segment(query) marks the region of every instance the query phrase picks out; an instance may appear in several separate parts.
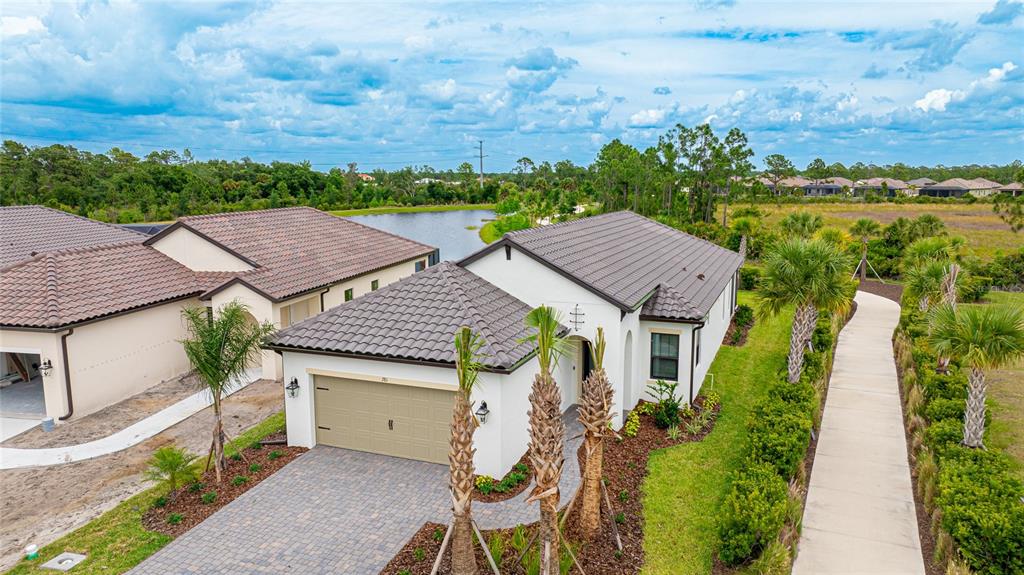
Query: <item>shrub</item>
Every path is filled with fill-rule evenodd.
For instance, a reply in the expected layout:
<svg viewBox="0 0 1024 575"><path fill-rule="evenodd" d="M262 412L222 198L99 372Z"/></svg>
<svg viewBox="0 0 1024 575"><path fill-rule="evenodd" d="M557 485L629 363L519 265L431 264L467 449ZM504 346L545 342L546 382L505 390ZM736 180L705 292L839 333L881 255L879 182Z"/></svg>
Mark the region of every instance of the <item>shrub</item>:
<svg viewBox="0 0 1024 575"><path fill-rule="evenodd" d="M789 575L791 563L790 551L788 547L777 540L770 542L756 559L755 558L743 572L747 575Z"/></svg>
<svg viewBox="0 0 1024 575"><path fill-rule="evenodd" d="M166 520L169 525L175 525L179 524L183 521L184 517L181 513L172 513L168 515Z"/></svg>
<svg viewBox="0 0 1024 575"><path fill-rule="evenodd" d="M739 288L745 290L756 290L760 280L761 272L759 268L744 266L740 268L740 277Z"/></svg>
<svg viewBox="0 0 1024 575"><path fill-rule="evenodd" d="M240 486L248 482L248 477L241 475L236 475L232 480L232 485L236 486Z"/></svg>
<svg viewBox="0 0 1024 575"><path fill-rule="evenodd" d="M924 409L924 414L927 419L932 422L936 422L946 419L953 419L960 420L963 418L965 409L965 400L961 399L952 399L939 397L928 402Z"/></svg>
<svg viewBox="0 0 1024 575"><path fill-rule="evenodd" d="M478 475L475 480L475 485L479 491L485 495L491 493L494 489L494 481L493 477L486 475Z"/></svg>
<svg viewBox="0 0 1024 575"><path fill-rule="evenodd" d="M238 461L242 459L242 457L241 453L237 452L235 452L228 456L229 458L230 459L234 461Z"/></svg>
<svg viewBox="0 0 1024 575"><path fill-rule="evenodd" d="M249 448L255 450L260 450L264 447L261 441L259 440L254 440L249 444Z"/></svg>
<svg viewBox="0 0 1024 575"><path fill-rule="evenodd" d="M414 560L418 562L422 561L426 558L426 554L424 549L418 547L413 550L413 554Z"/></svg>
<svg viewBox="0 0 1024 575"><path fill-rule="evenodd" d="M215 501L217 497L217 492L213 491L202 494L201 499L204 504L211 504Z"/></svg>
<svg viewBox="0 0 1024 575"><path fill-rule="evenodd" d="M439 543L443 541L445 534L445 530L437 526L432 533L432 537L433 541Z"/></svg>
<svg viewBox="0 0 1024 575"><path fill-rule="evenodd" d="M958 283L957 290L957 294L960 301L969 303L980 301L990 290L992 286L992 282L991 278L971 274L963 281Z"/></svg>
<svg viewBox="0 0 1024 575"><path fill-rule="evenodd" d="M201 491L205 487L204 483L198 481L194 481L188 485L188 491L193 493Z"/></svg>
<svg viewBox="0 0 1024 575"><path fill-rule="evenodd" d="M749 306L745 304L740 304L735 311L733 320L737 326L744 327L749 327L753 325L755 319L753 309Z"/></svg>
<svg viewBox="0 0 1024 575"><path fill-rule="evenodd" d="M262 470L262 465L257 463L254 463L249 465L249 471L252 473L257 473Z"/></svg>
<svg viewBox="0 0 1024 575"><path fill-rule="evenodd" d="M506 543L502 534L501 531L495 531L488 541L488 548L496 564L500 566L503 562L504 552L506 547Z"/></svg>
<svg viewBox="0 0 1024 575"><path fill-rule="evenodd" d="M815 351L819 352L823 352L832 348L834 341L834 336L832 330L831 318L824 314L818 321L812 335L812 344Z"/></svg>
<svg viewBox="0 0 1024 575"><path fill-rule="evenodd" d="M615 522L619 524L623 524L625 521L625 517L623 512L619 512L615 514L614 518Z"/></svg>
<svg viewBox="0 0 1024 575"><path fill-rule="evenodd" d="M942 525L957 544L961 555L977 574L992 575L1006 573L1024 573L1024 505L1019 498L1024 497L1024 485L1013 475L1008 458L1005 454L956 447L943 459L939 476L939 504L942 510Z"/></svg>
<svg viewBox="0 0 1024 575"><path fill-rule="evenodd" d="M630 438L636 436L640 427L640 422L639 415L635 409L628 414L623 430L623 435Z"/></svg>
<svg viewBox="0 0 1024 575"><path fill-rule="evenodd" d="M703 409L709 411L713 411L721 402L721 398L719 393L715 391L711 391L705 395L703 405Z"/></svg>
<svg viewBox="0 0 1024 575"><path fill-rule="evenodd" d="M961 421L954 419L946 419L934 423L928 427L926 434L927 439L927 443L941 458L950 449L955 447L963 440L963 425Z"/></svg>
<svg viewBox="0 0 1024 575"><path fill-rule="evenodd" d="M727 565L737 565L758 554L771 542L776 540L783 525L786 510L787 488L785 481L768 465L754 464L742 470L736 475L729 493L721 509L719 558Z"/></svg>
<svg viewBox="0 0 1024 575"><path fill-rule="evenodd" d="M678 386L678 382L668 382L659 379L654 384L648 384L647 388L650 394L656 398L656 405L653 413L656 426L662 429L666 429L680 422L680 403L676 393Z"/></svg>
<svg viewBox="0 0 1024 575"><path fill-rule="evenodd" d="M166 506L168 502L167 496L159 496L154 500L153 505L154 507L161 508Z"/></svg>
<svg viewBox="0 0 1024 575"><path fill-rule="evenodd" d="M788 480L794 476L804 458L809 443L812 424L811 412L801 403L786 402L774 397L768 397L755 404L747 423L749 434L749 456L753 463L763 463L773 466L778 474Z"/></svg>
<svg viewBox="0 0 1024 575"><path fill-rule="evenodd" d="M677 424L669 427L666 433L667 438L672 441L677 441L681 434L680 430Z"/></svg>
<svg viewBox="0 0 1024 575"><path fill-rule="evenodd" d="M283 456L283 452L279 450L272 450L268 455L268 459L273 460L275 460Z"/></svg>
<svg viewBox="0 0 1024 575"><path fill-rule="evenodd" d="M967 388L968 386L966 378L962 373L956 372L948 374L937 374L930 370L926 370L924 376L921 381L924 388L926 397L931 401L937 398L956 399L965 399L967 395Z"/></svg>
<svg viewBox="0 0 1024 575"><path fill-rule="evenodd" d="M801 373L801 382L814 383L822 380L825 374L825 352L821 351L809 352L804 354L803 363L803 369Z"/></svg>

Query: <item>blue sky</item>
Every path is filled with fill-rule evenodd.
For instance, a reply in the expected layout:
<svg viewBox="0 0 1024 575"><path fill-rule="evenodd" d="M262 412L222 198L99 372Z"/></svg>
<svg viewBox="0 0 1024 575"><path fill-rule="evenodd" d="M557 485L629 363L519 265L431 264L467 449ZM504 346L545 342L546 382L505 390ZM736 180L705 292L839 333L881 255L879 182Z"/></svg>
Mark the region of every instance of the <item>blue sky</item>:
<svg viewBox="0 0 1024 575"><path fill-rule="evenodd" d="M312 162L319 170L356 160L364 168L427 164L443 169L474 160L477 140L485 140L485 167L504 171L519 157L589 163L603 144L615 137L645 147L676 123L692 125L707 121L722 132L736 126L747 132L759 160L770 153L786 153L801 167L818 155L827 161L929 164L1002 163L1024 157L1024 5L1018 0L974 2L757 2L726 0L662 3L379 3L265 2L194 2L2 3L0 127L4 137L35 144L63 142L101 153L115 145L140 154L155 148L190 148L195 156Z"/></svg>

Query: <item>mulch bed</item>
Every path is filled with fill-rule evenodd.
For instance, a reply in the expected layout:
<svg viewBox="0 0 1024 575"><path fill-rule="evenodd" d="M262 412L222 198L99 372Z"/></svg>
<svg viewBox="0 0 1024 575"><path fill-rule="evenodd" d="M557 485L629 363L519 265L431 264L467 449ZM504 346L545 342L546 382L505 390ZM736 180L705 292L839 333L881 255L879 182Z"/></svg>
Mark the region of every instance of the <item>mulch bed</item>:
<svg viewBox="0 0 1024 575"><path fill-rule="evenodd" d="M528 454L524 454L516 464L521 464L527 466L526 479L504 493L492 492L485 494L478 489L474 488L472 497L473 501L486 502L498 502L510 499L522 493L531 483L533 478L534 472L531 462L529 460ZM495 482L496 484L504 478L496 478Z"/></svg>
<svg viewBox="0 0 1024 575"><path fill-rule="evenodd" d="M222 482L217 485L215 472L212 468L201 476L199 481L204 485L202 489L192 490L188 486L179 488L167 497L167 504L162 507L152 507L143 515L142 524L148 530L162 533L174 537L181 535L289 463L308 449L301 447L291 447L283 445L271 445L259 449L247 448L243 450L244 459L228 459L228 465L222 477ZM203 494L212 491L216 492L216 498L211 504L204 503L201 498ZM171 524L167 522L172 513L182 515L181 523ZM239 485L233 485L232 480L237 476L245 476L249 480ZM258 464L262 467L256 473L250 470L250 464ZM277 451L280 455L273 458L269 455ZM263 441L273 440L272 436Z"/></svg>
<svg viewBox="0 0 1024 575"><path fill-rule="evenodd" d="M890 283L884 284L878 281L870 280L864 280L859 283L858 290L863 291L889 299L897 303L901 302L903 286L899 284L894 284Z"/></svg>
<svg viewBox="0 0 1024 575"><path fill-rule="evenodd" d="M685 431L685 419L679 427L680 434L677 440L669 439L665 430L657 428L652 415L640 415L640 429L635 437L605 440L603 470L613 511L611 515L602 505L602 531L598 538L584 544L578 543L578 502L574 502L572 511L566 521L564 531L587 575L618 575L639 573L644 562L643 545L642 486L647 472L647 460L651 451L702 439L713 429L720 406L715 407L715 417L696 435L688 435ZM411 575L429 575L439 548L446 526L427 522L380 573L390 575L407 572ZM521 574L526 572L515 560L518 552L507 544L499 570L504 574ZM623 521L617 525L624 549L619 554L611 524L621 512ZM512 529L483 531L485 537L488 541L496 531L500 531L506 544L511 540ZM450 573L450 553L446 551L439 573ZM478 564L481 573L489 573L486 560L478 549ZM573 494L562 492L562 500L565 504ZM577 455L582 468L583 454L582 447ZM693 403L699 408L703 402L702 396ZM530 534L537 524L533 523L526 526ZM579 573L575 566L570 572Z"/></svg>
<svg viewBox="0 0 1024 575"><path fill-rule="evenodd" d="M723 344L735 347L742 347L746 342L748 334L754 324L752 323L746 326L737 326L734 316L723 339Z"/></svg>

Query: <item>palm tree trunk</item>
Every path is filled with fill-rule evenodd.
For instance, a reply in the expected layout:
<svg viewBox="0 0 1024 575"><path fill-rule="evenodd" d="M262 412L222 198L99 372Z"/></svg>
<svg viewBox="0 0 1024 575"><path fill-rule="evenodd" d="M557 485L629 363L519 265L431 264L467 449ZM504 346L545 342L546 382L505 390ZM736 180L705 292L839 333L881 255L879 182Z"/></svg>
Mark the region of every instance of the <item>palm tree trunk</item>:
<svg viewBox="0 0 1024 575"><path fill-rule="evenodd" d="M983 448L983 438L985 426L985 411L986 383L983 371L972 367L968 373L969 384L968 395L964 417L964 437L963 442L965 446L975 448Z"/></svg>
<svg viewBox="0 0 1024 575"><path fill-rule="evenodd" d="M599 533L600 525L601 479L603 463L603 442L600 438L588 438L584 441L586 458L581 497L581 519L580 525L583 537L590 540Z"/></svg>
<svg viewBox="0 0 1024 575"><path fill-rule="evenodd" d="M449 458L450 466L450 484L453 506L452 561L452 575L474 575L478 572L473 548L471 512L474 467L473 458L472 437L475 425L467 398L459 392L456 397L452 421Z"/></svg>
<svg viewBox="0 0 1024 575"><path fill-rule="evenodd" d="M920 312L927 312L929 307L929 296L923 294L919 299L918 304Z"/></svg>
<svg viewBox="0 0 1024 575"><path fill-rule="evenodd" d="M866 273L867 271L867 255L868 243L866 237L862 241L862 255L860 264L859 268L860 278L861 281L865 281L867 277Z"/></svg>
<svg viewBox="0 0 1024 575"><path fill-rule="evenodd" d="M564 459L564 426L560 414L561 397L559 388L550 374L542 372L536 375L530 395L530 438L529 455L535 471L535 485L531 500L539 500L541 520L539 525L540 537L539 545L542 550L549 548L552 552L548 558L548 572L557 575L560 552L557 521L557 510L560 496L558 487Z"/></svg>
<svg viewBox="0 0 1024 575"><path fill-rule="evenodd" d="M213 407L215 420L213 434L213 452L215 475L218 485L222 480L222 474L226 467L226 460L224 450L225 436L223 428L223 422L220 396L214 395Z"/></svg>
<svg viewBox="0 0 1024 575"><path fill-rule="evenodd" d="M812 306L804 304L797 307L795 312L791 331L790 348L787 360L788 375L787 379L789 383L798 383L800 379L805 348L813 329L814 322L813 318L814 310Z"/></svg>

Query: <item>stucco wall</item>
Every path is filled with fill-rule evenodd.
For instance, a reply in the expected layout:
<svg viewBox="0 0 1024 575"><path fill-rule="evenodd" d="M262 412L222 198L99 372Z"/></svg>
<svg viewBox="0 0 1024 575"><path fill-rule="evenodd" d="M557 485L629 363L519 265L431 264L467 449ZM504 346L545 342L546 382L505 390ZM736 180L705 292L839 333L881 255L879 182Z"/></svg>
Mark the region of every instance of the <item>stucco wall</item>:
<svg viewBox="0 0 1024 575"><path fill-rule="evenodd" d="M93 412L188 371L190 367L180 342L187 334L181 312L185 305L200 305L196 299L190 299L149 308L78 327L67 340L73 397L76 417Z"/></svg>
<svg viewBox="0 0 1024 575"><path fill-rule="evenodd" d="M252 266L230 253L185 228L178 228L153 243L152 247L191 269L199 271L243 271L252 269Z"/></svg>
<svg viewBox="0 0 1024 575"><path fill-rule="evenodd" d="M587 289L513 248L510 260L506 258L505 249L499 249L467 265L468 269L531 306L548 305L560 311L563 325L571 328L568 335L585 338L592 343L596 337L597 326L604 329L606 341L605 369L609 376L615 395L617 404L621 405L623 378L623 354L622 349L627 329L631 327L632 323L622 321L621 310ZM574 376L570 369L564 377L569 385L567 391L575 398ZM613 420L617 427L621 422L621 410L615 410ZM581 312L580 320L577 324L571 321L573 311Z"/></svg>
<svg viewBox="0 0 1024 575"><path fill-rule="evenodd" d="M246 306L253 318L259 322L269 321L279 328L280 324L279 311L271 301L242 284L235 284L213 295L210 302L214 310L218 309L230 302L236 300ZM280 358L271 351L263 350L261 363L262 375L263 379L280 379L281 373Z"/></svg>
<svg viewBox="0 0 1024 575"><path fill-rule="evenodd" d="M415 273L415 262L429 259L425 256L416 260L397 264L380 270L352 278L346 281L333 284L328 292L324 294L324 309L330 309L344 303L344 292L349 288L353 289L354 298L371 292L371 284L373 280L377 279L381 288Z"/></svg>
<svg viewBox="0 0 1024 575"><path fill-rule="evenodd" d="M499 477L505 474L526 451L528 443L528 423L529 393L537 367L536 361L532 359L511 374L481 373L472 397L475 409L486 401L490 414L487 421L477 429L474 438L476 453L474 462L478 473ZM300 389L296 398L285 397L288 437L290 444L311 447L315 444L316 430L313 382L316 374L332 374L337 377L365 376L370 379L384 377L390 380L442 385L454 390L457 385L455 369L382 361L292 352L284 352L284 382L289 382L294 377L299 383ZM567 409L573 401L563 382L569 381L570 362L561 362L556 378L563 390L563 409Z"/></svg>
<svg viewBox="0 0 1024 575"><path fill-rule="evenodd" d="M31 354L39 354L41 363L47 360L51 361L53 368L49 376L43 375L44 398L47 416L56 419L66 413L67 407L64 397L64 367L60 344L60 333L20 331L16 330L0 330L0 351Z"/></svg>

